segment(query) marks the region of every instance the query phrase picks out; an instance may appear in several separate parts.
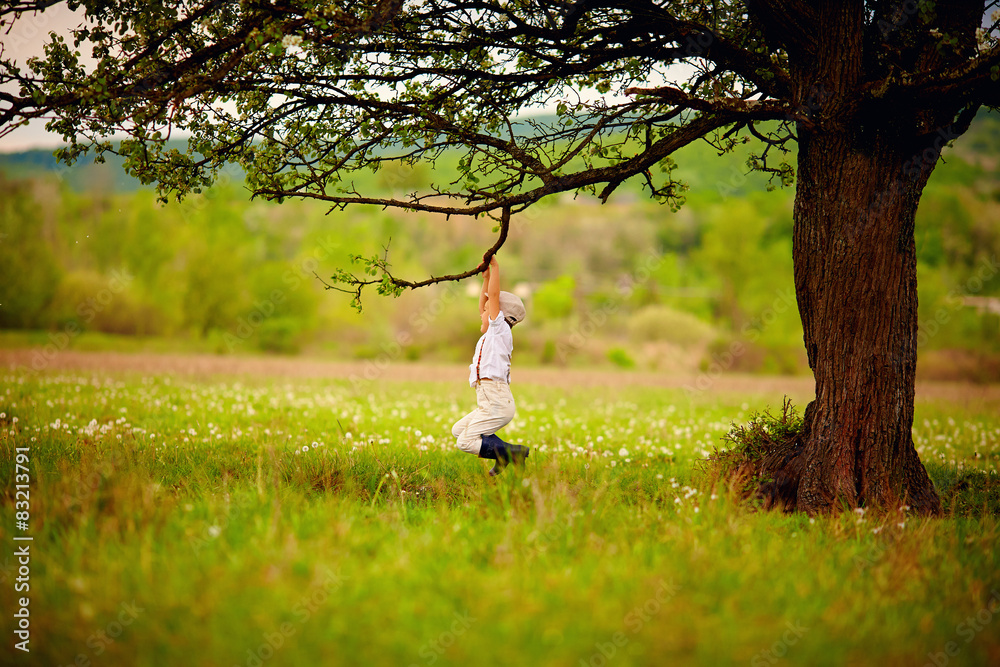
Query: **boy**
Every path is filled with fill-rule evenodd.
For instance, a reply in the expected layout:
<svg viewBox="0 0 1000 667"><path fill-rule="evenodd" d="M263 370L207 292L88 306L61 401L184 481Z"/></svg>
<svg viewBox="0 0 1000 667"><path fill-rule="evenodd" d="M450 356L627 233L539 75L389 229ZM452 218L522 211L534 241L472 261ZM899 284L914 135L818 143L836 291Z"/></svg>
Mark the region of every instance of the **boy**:
<svg viewBox="0 0 1000 667"><path fill-rule="evenodd" d="M477 408L457 422L452 429L459 448L483 458L496 460L496 466L488 472L492 476L499 475L510 462L521 464L528 455L530 448L507 443L494 434L513 419L516 407L509 387L513 343L511 329L525 318L525 310L522 301L512 293L499 291L500 276L497 258L493 256L485 273L483 287L479 301L482 335L477 344L470 367L469 383L477 392Z"/></svg>

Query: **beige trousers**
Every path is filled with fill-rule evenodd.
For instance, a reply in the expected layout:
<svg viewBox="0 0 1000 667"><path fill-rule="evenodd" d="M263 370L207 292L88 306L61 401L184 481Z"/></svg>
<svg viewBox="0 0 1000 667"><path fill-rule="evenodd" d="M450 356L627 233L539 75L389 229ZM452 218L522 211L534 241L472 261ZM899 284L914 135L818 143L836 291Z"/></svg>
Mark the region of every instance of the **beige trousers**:
<svg viewBox="0 0 1000 667"><path fill-rule="evenodd" d="M481 381L476 385L477 408L454 424L452 432L457 439L457 447L466 452L478 455L481 447L481 436L494 433L509 423L515 415L515 404L508 383L500 381Z"/></svg>

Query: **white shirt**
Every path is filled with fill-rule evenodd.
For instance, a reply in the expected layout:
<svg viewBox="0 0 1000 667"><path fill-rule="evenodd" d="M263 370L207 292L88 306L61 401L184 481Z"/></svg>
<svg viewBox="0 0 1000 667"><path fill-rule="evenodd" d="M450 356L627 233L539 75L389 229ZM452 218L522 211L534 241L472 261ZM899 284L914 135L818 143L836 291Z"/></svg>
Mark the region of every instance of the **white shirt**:
<svg viewBox="0 0 1000 667"><path fill-rule="evenodd" d="M487 379L509 383L513 342L511 329L504 320L504 312L500 311L494 320L489 320L488 330L482 335L477 344L470 367L470 374L469 378L470 386L475 387L477 380L477 362L479 366L479 378Z"/></svg>

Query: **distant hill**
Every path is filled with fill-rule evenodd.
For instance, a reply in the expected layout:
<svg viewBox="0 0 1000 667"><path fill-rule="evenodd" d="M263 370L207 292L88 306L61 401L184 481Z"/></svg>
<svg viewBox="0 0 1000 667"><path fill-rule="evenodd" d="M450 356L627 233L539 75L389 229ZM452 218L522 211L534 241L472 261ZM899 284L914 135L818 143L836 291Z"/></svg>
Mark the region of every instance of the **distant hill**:
<svg viewBox="0 0 1000 667"><path fill-rule="evenodd" d="M108 155L104 164L94 163L92 159L83 158L72 166L68 167L58 162L54 156L52 149L34 149L26 151L13 153L0 153L0 171L7 179L19 179L50 175L65 181L74 191L131 192L145 187L124 171L121 159L113 155ZM177 142L179 148L184 142Z"/></svg>
<svg viewBox="0 0 1000 667"><path fill-rule="evenodd" d="M124 172L121 159L109 154L104 164L95 164L92 159L83 158L70 168L58 163L50 149L35 149L13 153L0 153L0 173L10 180L48 175L56 175L75 191L106 192L130 192L140 189L149 189ZM995 190L1000 184L1000 113L981 111L967 134L958 141L954 150L946 152L946 164L937 167L932 181L939 184L991 180ZM745 175L746 151L719 159L714 150L701 141L682 150L677 156L678 169L675 175L687 182L693 192L717 190L729 196L740 196L748 191L764 189L766 178L759 174ZM533 121L551 124L556 121L555 115L532 116ZM187 147L185 139L168 142L169 147L185 151ZM785 158L794 161L794 154ZM637 189L637 185L623 190Z"/></svg>

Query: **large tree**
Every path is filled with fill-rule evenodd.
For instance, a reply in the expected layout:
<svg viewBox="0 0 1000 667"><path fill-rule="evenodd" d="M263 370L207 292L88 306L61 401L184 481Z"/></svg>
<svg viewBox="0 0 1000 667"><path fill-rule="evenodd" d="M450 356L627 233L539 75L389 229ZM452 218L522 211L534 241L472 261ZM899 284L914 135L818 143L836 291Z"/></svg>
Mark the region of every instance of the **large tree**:
<svg viewBox="0 0 1000 667"><path fill-rule="evenodd" d="M653 197L675 207L683 202L683 186L672 178L672 153L701 138L725 152L748 140L758 148L747 165L795 187L793 260L795 288L817 394L806 410L801 445L783 470L781 489L796 508L810 512L845 506L908 504L919 512L939 512L939 499L911 442L918 329L914 221L920 195L945 145L963 134L980 107L1000 105L1000 54L992 1L762 0L731 1L585 0L567 2L460 0L285 0L108 2L85 0L65 3L86 13L70 40L52 34L43 57L21 68L7 55L0 67L0 135L26 120L43 117L69 144L59 155L70 162L88 150L120 152L128 170L169 197L208 187L227 164L241 165L254 196L314 198L338 207L360 203L497 219L499 237L480 265L454 275L411 282L393 275L384 257L370 258L363 276L337 275L353 291L373 283L384 293L476 274L505 240L511 215L554 193L587 190L606 201L626 179L638 179ZM419 161L442 165L431 190L388 198L354 188L352 171L405 168ZM11 40L53 0L23 1L0 9ZM554 122L522 120L524 112L546 106L557 110ZM187 152L172 150L166 140L179 131L190 133ZM445 173L443 156L460 150L457 172ZM798 167L782 161L794 143Z"/></svg>

